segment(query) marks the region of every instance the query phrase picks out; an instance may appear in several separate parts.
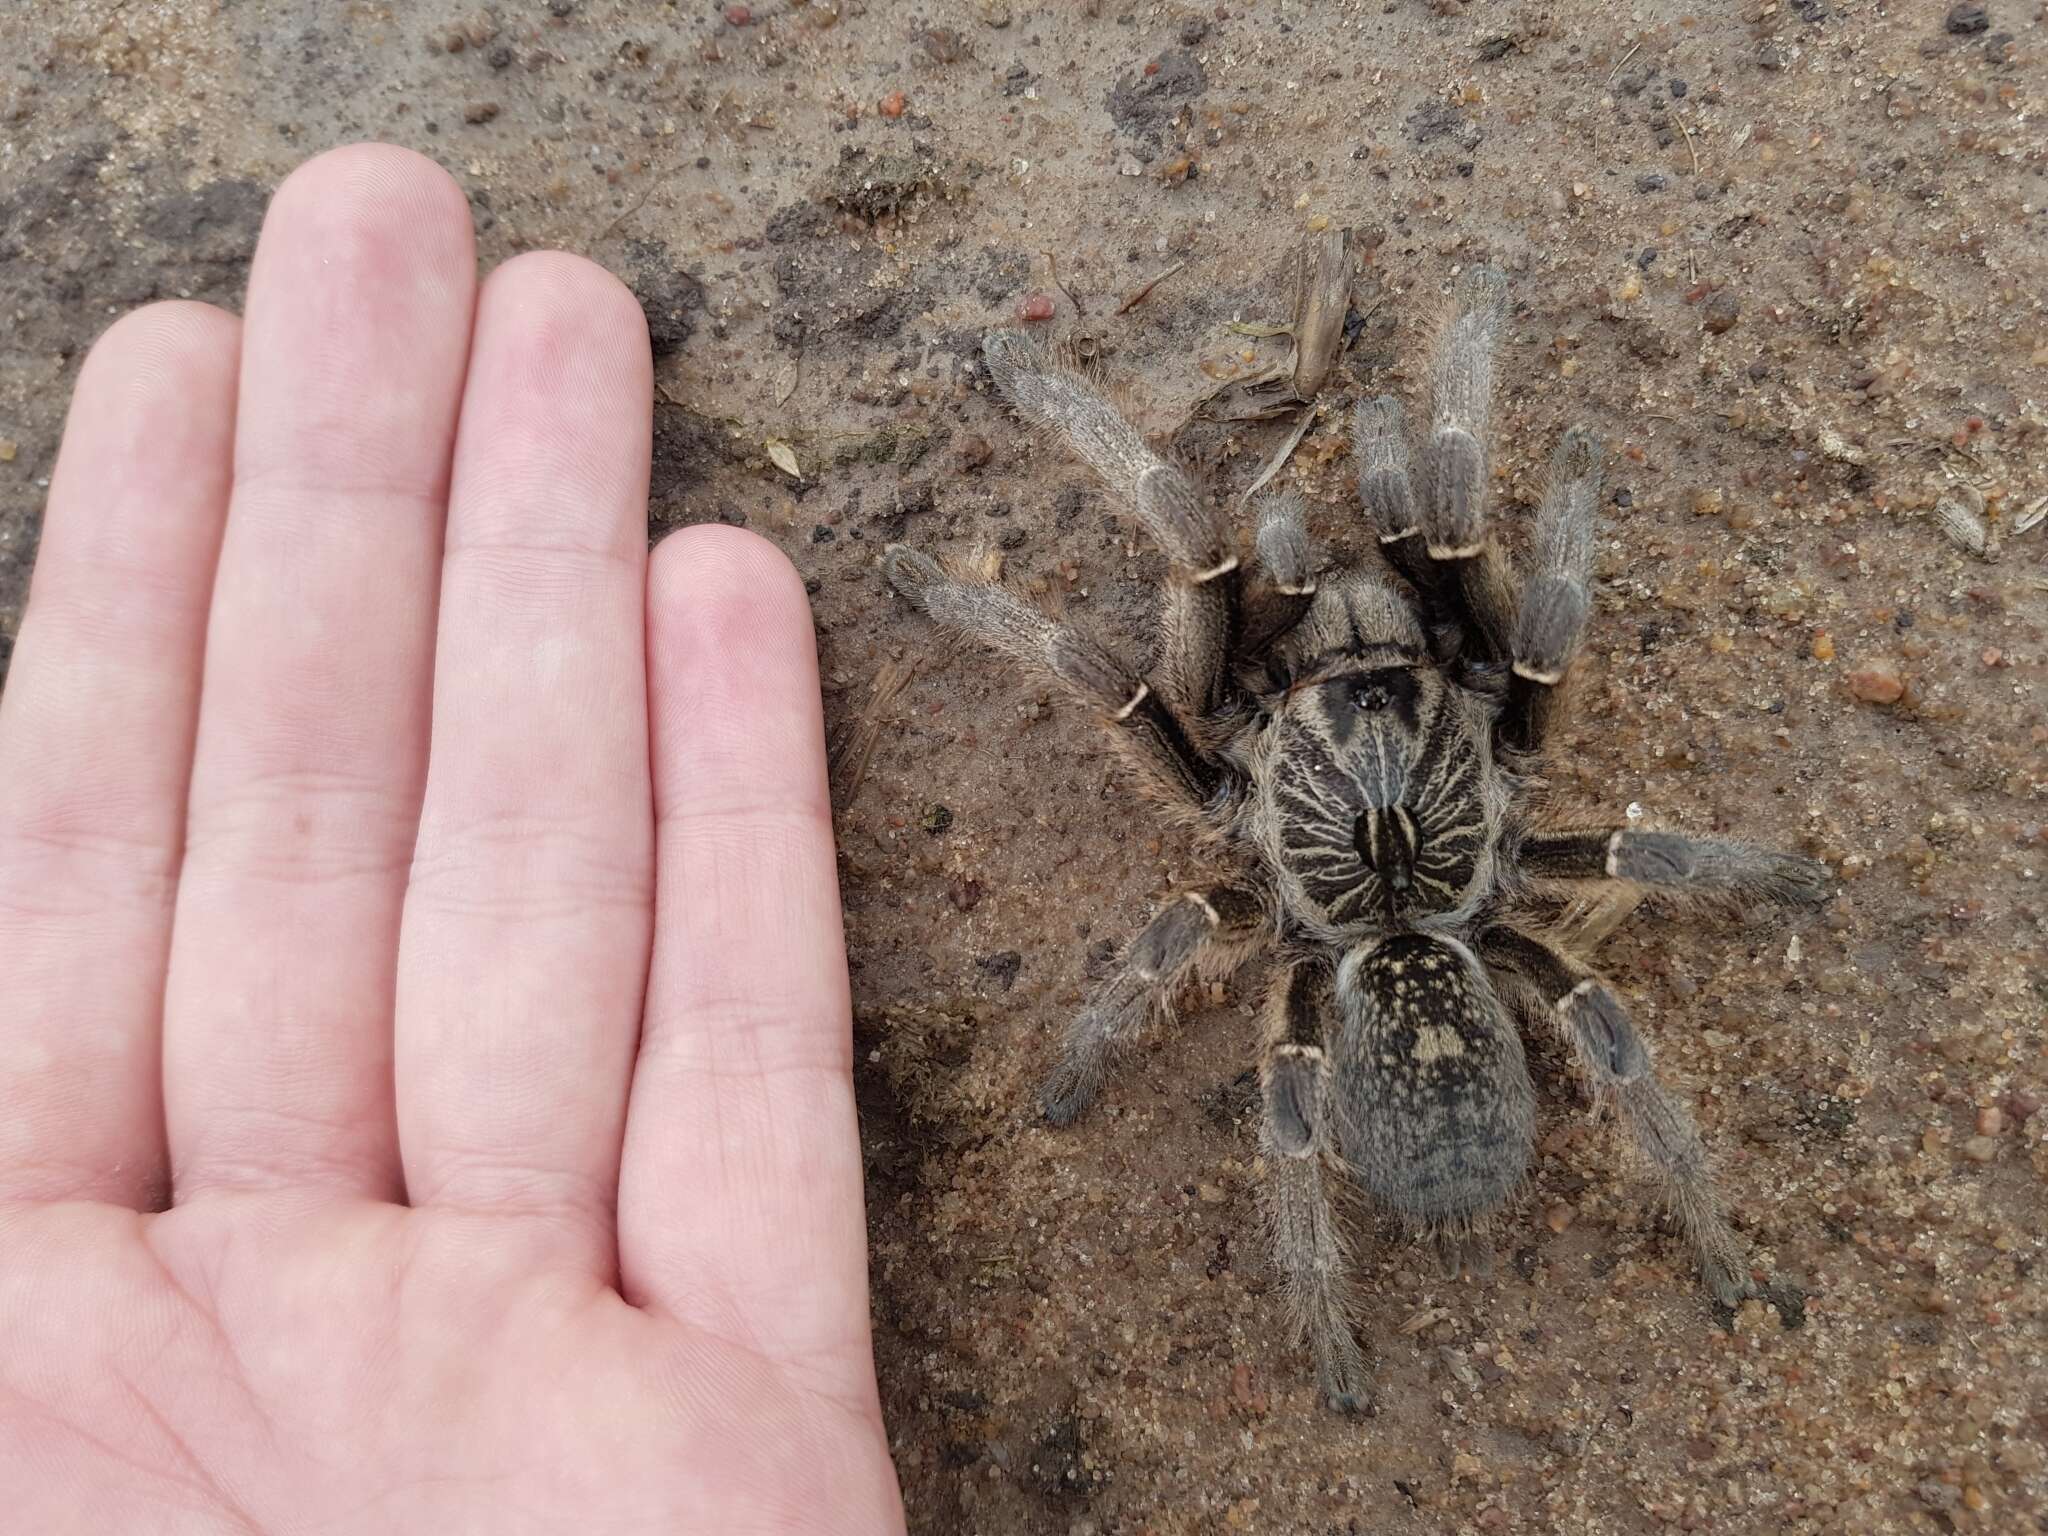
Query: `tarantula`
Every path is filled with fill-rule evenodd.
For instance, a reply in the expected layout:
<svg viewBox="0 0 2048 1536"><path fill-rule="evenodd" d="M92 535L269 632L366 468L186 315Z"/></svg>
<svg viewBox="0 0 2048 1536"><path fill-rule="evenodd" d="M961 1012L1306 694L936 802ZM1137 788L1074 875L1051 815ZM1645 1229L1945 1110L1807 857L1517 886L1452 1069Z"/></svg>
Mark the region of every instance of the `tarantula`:
<svg viewBox="0 0 2048 1536"><path fill-rule="evenodd" d="M1507 312L1504 276L1477 266L1462 272L1434 352L1429 430L1413 469L1399 402L1384 395L1356 406L1353 443L1360 490L1385 566L1321 571L1298 494L1264 500L1247 564L1227 520L1077 371L1042 354L1015 331L991 332L983 350L994 383L1025 421L1061 435L1163 548L1168 562L1156 667L1149 675L992 583L952 577L926 555L893 545L883 558L887 581L935 620L1046 671L1102 712L1136 777L1235 874L1165 905L1129 946L1116 973L1073 1020L1041 1101L1051 1122L1070 1123L1098 1096L1111 1055L1190 978L1223 979L1263 947L1280 951L1262 1009L1262 1199L1278 1271L1330 1402L1350 1412L1369 1404L1368 1361L1353 1325L1350 1246L1334 1200L1346 1181L1440 1247L1451 1262L1486 1268L1482 1226L1522 1182L1531 1155L1535 1098L1521 1030L1550 1029L1560 1036L1597 1097L1618 1107L1662 1181L1711 1294L1729 1306L1759 1292L1710 1179L1707 1153L1689 1111L1658 1084L1648 1049L1613 990L1538 920L1538 900L1553 882L1608 880L1659 891L1792 905L1824 899L1826 868L1800 856L1623 825L1547 825L1539 810L1543 756L1558 730L1568 672L1586 625L1602 448L1588 430L1571 428L1555 451L1521 582L1488 527L1492 364Z"/></svg>

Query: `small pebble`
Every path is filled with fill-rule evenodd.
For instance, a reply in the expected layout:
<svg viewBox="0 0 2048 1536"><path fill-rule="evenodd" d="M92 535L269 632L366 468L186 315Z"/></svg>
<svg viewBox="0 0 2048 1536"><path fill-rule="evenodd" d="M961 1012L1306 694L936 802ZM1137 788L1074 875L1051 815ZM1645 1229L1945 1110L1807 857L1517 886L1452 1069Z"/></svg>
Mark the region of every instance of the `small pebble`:
<svg viewBox="0 0 2048 1536"><path fill-rule="evenodd" d="M1635 184L1637 191L1645 194L1663 190L1668 184L1668 179L1664 174L1651 172L1638 176Z"/></svg>
<svg viewBox="0 0 2048 1536"><path fill-rule="evenodd" d="M1545 1214L1545 1222L1554 1233L1561 1234L1572 1225L1576 1215L1575 1209L1567 1203L1559 1202L1549 1207Z"/></svg>
<svg viewBox="0 0 2048 1536"><path fill-rule="evenodd" d="M1922 1478L1912 1491L1920 1496L1920 1502L1930 1509L1946 1512L1962 1502L1962 1495L1953 1483L1945 1483L1938 1477Z"/></svg>
<svg viewBox="0 0 2048 1536"><path fill-rule="evenodd" d="M976 963L978 968L988 975L1001 990L1007 992L1012 988L1021 970L1023 957L1019 951L1009 950L978 957Z"/></svg>
<svg viewBox="0 0 2048 1536"><path fill-rule="evenodd" d="M1978 1135L1965 1140L1961 1146L1962 1155L1969 1160L1981 1164L1989 1163L1995 1159L1998 1148L1997 1138L1987 1135Z"/></svg>
<svg viewBox="0 0 2048 1536"><path fill-rule="evenodd" d="M1724 334L1735 326L1740 316L1740 305L1735 295L1725 290L1715 292L1707 301L1702 316L1702 327L1711 334Z"/></svg>
<svg viewBox="0 0 2048 1536"><path fill-rule="evenodd" d="M1040 322L1049 320L1054 317L1055 307L1052 297L1041 292L1028 295L1019 306L1019 318L1025 322Z"/></svg>
<svg viewBox="0 0 2048 1536"><path fill-rule="evenodd" d="M2003 1130L2005 1119L2003 1111L1998 1106L1987 1106L1979 1109L1976 1119L1976 1129L1979 1135L1988 1137L1997 1135Z"/></svg>
<svg viewBox="0 0 2048 1536"><path fill-rule="evenodd" d="M892 119L903 117L907 103L904 92L897 90L888 93L881 98L878 104L878 109L882 116Z"/></svg>
<svg viewBox="0 0 2048 1536"><path fill-rule="evenodd" d="M475 125L489 122L499 114L500 109L499 104L494 101L478 101L469 103L464 107L463 116L465 123Z"/></svg>
<svg viewBox="0 0 2048 1536"><path fill-rule="evenodd" d="M1821 631L1816 634L1812 642L1811 651L1814 659L1823 662L1831 662L1835 656L1835 645L1829 632Z"/></svg>
<svg viewBox="0 0 2048 1536"><path fill-rule="evenodd" d="M1228 1198L1227 1193L1222 1187L1209 1183L1200 1183L1198 1187L1198 1196L1203 1203L1214 1204L1224 1203Z"/></svg>
<svg viewBox="0 0 2048 1536"><path fill-rule="evenodd" d="M1982 32L1988 29L1990 23L1987 7L1972 0L1951 7L1947 14L1945 24L1947 32L1956 35L1968 35Z"/></svg>
<svg viewBox="0 0 2048 1536"><path fill-rule="evenodd" d="M1882 705L1896 704L1905 694L1905 682L1896 669L1888 662L1876 662L1851 672L1846 679L1852 695L1861 701Z"/></svg>
<svg viewBox="0 0 2048 1536"><path fill-rule="evenodd" d="M14 462L18 452L18 443L12 439L0 439L0 462Z"/></svg>
<svg viewBox="0 0 2048 1536"><path fill-rule="evenodd" d="M727 7L724 12L724 18L728 24L734 27L746 27L752 23L753 17L749 5L735 4Z"/></svg>

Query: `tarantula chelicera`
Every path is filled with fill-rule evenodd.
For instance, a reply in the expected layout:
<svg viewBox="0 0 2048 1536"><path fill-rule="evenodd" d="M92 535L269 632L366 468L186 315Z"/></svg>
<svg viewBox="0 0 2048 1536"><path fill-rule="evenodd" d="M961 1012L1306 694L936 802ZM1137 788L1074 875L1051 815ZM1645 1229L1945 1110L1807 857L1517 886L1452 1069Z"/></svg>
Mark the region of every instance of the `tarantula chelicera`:
<svg viewBox="0 0 2048 1536"><path fill-rule="evenodd" d="M1712 1293L1727 1305L1757 1293L1743 1245L1726 1221L1691 1113L1658 1084L1648 1050L1613 991L1541 920L1541 896L1557 882L1609 880L1658 891L1793 905L1819 902L1829 888L1824 866L1799 856L1622 825L1546 825L1538 805L1544 752L1557 733L1568 673L1588 618L1601 445L1577 427L1556 448L1521 580L1488 527L1493 356L1507 317L1504 276L1480 266L1462 272L1433 357L1429 432L1412 466L1399 403L1382 395L1355 408L1354 447L1360 490L1385 565L1322 572L1297 494L1264 500L1247 561L1226 519L1081 375L1007 330L985 340L992 379L1025 421L1058 433L1132 511L1168 559L1156 668L1148 674L992 583L953 578L927 555L892 546L883 565L890 584L935 620L1046 671L1102 712L1136 777L1235 873L1166 905L1131 943L1118 971L1073 1021L1041 1100L1052 1122L1069 1123L1097 1097L1112 1053L1189 978L1222 979L1263 947L1280 953L1262 1010L1263 1197L1276 1263L1330 1402L1351 1411L1368 1403L1368 1364L1353 1326L1346 1227L1333 1200L1345 1180L1442 1247L1451 1262L1486 1267L1480 1227L1522 1181L1531 1156L1534 1096L1521 1030L1555 1030L1598 1098L1616 1105L1656 1170Z"/></svg>

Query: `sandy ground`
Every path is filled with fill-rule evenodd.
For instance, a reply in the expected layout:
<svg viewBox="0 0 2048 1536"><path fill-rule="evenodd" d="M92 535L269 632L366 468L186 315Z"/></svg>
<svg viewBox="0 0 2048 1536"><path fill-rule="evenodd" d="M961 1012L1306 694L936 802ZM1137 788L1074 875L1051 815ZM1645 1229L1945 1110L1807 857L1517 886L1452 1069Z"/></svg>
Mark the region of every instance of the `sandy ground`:
<svg viewBox="0 0 2048 1536"><path fill-rule="evenodd" d="M881 1380L918 1533L2033 1531L2048 1504L2042 1216L2048 1185L2044 621L2048 619L2048 467L2048 17L2037 0L1745 0L1738 6L1573 0L753 4L419 0L16 0L0 20L0 663L19 616L67 390L85 346L122 309L169 294L236 304L267 192L304 155L369 135L426 150L470 190L486 259L553 244L608 262L644 297L659 357L653 528L722 517L775 537L811 580L840 765L842 864L855 983ZM1340 423L1361 389L1417 396L1418 360L1452 271L1481 258L1509 269L1516 305L1502 367L1499 503L1519 524L1556 433L1584 418L1611 444L1596 620L1558 787L1585 807L1639 806L1647 824L1744 835L1826 858L1843 893L1818 916L1715 927L1639 914L1601 953L1671 1075L1696 1101L1757 1263L1803 1301L1715 1316L1619 1142L1552 1057L1533 1180L1503 1221L1492 1279L1449 1283L1414 1249L1364 1233L1364 1330L1382 1351L1380 1414L1349 1422L1318 1406L1305 1355L1286 1335L1259 1247L1247 976L1144 1045L1088 1120L1053 1133L1031 1109L1058 1031L1110 951L1160 897L1203 875L1109 769L1085 711L929 634L876 580L882 542L1001 553L1010 579L1136 648L1161 562L1079 469L1017 428L988 396L977 335L1031 303L1121 380L1146 427L1170 434L1196 397L1285 347L1226 327L1285 319L1286 253L1325 221L1358 231L1355 331L1287 473L1339 549L1358 549ZM1182 432L1177 450L1233 496L1277 445L1286 422Z"/></svg>

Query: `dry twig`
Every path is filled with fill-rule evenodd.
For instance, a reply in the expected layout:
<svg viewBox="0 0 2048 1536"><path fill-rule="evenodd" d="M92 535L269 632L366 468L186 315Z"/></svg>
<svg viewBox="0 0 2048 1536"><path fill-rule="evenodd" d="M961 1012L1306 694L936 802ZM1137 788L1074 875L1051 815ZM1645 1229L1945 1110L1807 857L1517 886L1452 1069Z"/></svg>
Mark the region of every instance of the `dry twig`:
<svg viewBox="0 0 2048 1536"><path fill-rule="evenodd" d="M1126 314L1144 301L1158 284L1183 269L1187 263L1183 260L1174 263L1149 279L1122 301L1115 313L1119 315Z"/></svg>

